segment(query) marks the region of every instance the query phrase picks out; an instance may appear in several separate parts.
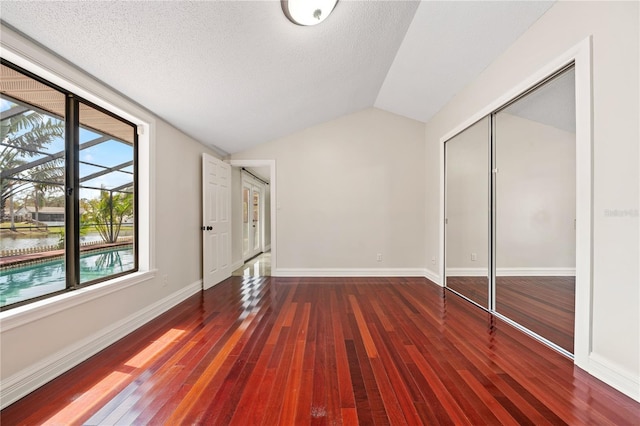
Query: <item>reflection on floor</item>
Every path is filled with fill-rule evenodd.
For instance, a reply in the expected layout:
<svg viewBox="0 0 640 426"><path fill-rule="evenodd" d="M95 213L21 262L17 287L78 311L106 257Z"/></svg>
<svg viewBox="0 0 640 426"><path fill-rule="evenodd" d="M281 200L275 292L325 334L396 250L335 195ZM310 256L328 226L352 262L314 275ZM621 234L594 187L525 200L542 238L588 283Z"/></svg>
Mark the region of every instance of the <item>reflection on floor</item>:
<svg viewBox="0 0 640 426"><path fill-rule="evenodd" d="M232 273L232 276L248 276L252 277L267 276L271 276L271 252L267 252L259 255L247 261L243 266Z"/></svg>
<svg viewBox="0 0 640 426"><path fill-rule="evenodd" d="M506 277L497 277L496 296L496 311L572 353L574 348L575 294L575 277ZM447 287L463 295L485 307L487 306L487 277L447 277Z"/></svg>

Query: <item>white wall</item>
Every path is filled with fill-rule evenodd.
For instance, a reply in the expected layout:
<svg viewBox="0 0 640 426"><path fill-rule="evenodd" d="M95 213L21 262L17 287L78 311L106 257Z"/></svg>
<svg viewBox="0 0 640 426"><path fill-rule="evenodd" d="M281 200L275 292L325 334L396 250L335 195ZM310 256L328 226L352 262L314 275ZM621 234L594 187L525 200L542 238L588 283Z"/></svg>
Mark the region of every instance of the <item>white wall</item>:
<svg viewBox="0 0 640 426"><path fill-rule="evenodd" d="M415 272L424 269L426 265L424 253L424 124L372 108L304 130L287 137L261 145L251 150L234 155L232 159L276 159L278 195L275 201L277 208L277 266L280 273L311 274L347 274L365 271L372 273ZM376 261L378 252L382 254L382 261Z"/></svg>
<svg viewBox="0 0 640 426"><path fill-rule="evenodd" d="M639 90L639 4L635 2L558 2L500 57L432 119L426 126L427 212L427 257L439 256L439 229L440 219L438 206L439 188L439 139L460 124L585 38L593 36L593 244L593 286L591 371L633 396L639 399L640 352L639 235L638 213L639 203Z"/></svg>
<svg viewBox="0 0 640 426"><path fill-rule="evenodd" d="M159 120L158 125L156 156L157 165L156 182L156 238L158 272L160 276L168 275L168 291L172 292L187 284L195 282L202 278L202 232L199 228L202 224L202 153L204 152L217 157L216 153L167 124Z"/></svg>

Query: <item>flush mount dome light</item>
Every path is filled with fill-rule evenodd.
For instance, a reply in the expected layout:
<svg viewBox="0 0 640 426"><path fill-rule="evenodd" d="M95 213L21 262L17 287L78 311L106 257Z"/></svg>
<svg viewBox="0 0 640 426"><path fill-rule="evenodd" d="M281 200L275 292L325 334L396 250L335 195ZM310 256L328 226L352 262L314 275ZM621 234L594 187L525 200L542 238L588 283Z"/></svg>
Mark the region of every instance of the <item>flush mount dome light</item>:
<svg viewBox="0 0 640 426"><path fill-rule="evenodd" d="M282 8L285 14L290 21L298 25L308 26L315 25L326 19L335 7L338 0L281 0Z"/></svg>

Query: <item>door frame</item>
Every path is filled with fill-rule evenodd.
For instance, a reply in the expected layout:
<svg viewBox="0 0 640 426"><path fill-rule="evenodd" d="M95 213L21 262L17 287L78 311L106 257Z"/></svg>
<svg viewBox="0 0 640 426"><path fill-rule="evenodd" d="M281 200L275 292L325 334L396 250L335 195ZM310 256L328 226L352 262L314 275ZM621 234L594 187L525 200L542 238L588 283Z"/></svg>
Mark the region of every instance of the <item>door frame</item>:
<svg viewBox="0 0 640 426"><path fill-rule="evenodd" d="M574 364L587 371L591 371L589 357L592 350L592 272L593 238L592 225L593 221L592 164L593 147L592 122L592 72L591 65L592 37L589 36L549 62L520 83L441 137L439 143L440 184L439 211L439 258L438 284L444 287L445 281L445 194L444 169L445 165L444 148L445 142L483 118L489 115L518 96L572 62L575 66L576 128L576 275L575 298L574 357Z"/></svg>
<svg viewBox="0 0 640 426"><path fill-rule="evenodd" d="M270 176L268 188L270 195L270 237L271 259L271 276L279 276L278 270L277 251L277 209L278 211L277 197L276 160L254 160L232 159L228 161L232 167L236 167L240 168L245 167L270 167Z"/></svg>

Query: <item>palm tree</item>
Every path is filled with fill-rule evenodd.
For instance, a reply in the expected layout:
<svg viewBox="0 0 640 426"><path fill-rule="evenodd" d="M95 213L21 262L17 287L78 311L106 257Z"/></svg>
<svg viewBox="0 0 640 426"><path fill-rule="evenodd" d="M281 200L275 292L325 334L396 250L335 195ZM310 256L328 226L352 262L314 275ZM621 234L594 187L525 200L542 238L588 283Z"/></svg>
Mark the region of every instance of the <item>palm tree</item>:
<svg viewBox="0 0 640 426"><path fill-rule="evenodd" d="M41 155L42 151L52 142L64 136L65 122L51 116L31 110L1 119L0 128L0 187L1 191L0 212L3 218L7 200L23 191L33 187L32 181L38 182L40 192L46 191L52 187L61 183L64 173L62 157L56 158L52 157L51 160L33 167L24 169L30 159Z"/></svg>
<svg viewBox="0 0 640 426"><path fill-rule="evenodd" d="M99 198L84 200L83 205L85 212L82 219L83 226L87 226L94 225L104 242L109 243L115 243L118 239L122 224L125 218L133 215L134 202L132 193L114 193L114 191L108 191L103 189L100 194Z"/></svg>

